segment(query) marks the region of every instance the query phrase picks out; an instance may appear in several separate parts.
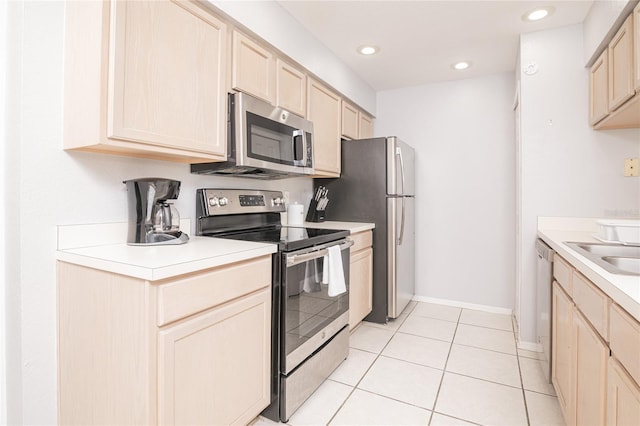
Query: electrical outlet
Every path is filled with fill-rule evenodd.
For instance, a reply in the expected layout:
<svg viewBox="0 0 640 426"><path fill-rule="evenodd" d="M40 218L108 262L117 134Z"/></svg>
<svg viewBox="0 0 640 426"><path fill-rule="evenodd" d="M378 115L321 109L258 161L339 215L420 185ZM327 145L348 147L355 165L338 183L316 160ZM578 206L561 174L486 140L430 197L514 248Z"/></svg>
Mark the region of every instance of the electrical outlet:
<svg viewBox="0 0 640 426"><path fill-rule="evenodd" d="M640 176L640 158L628 158L624 160L624 177L636 177Z"/></svg>

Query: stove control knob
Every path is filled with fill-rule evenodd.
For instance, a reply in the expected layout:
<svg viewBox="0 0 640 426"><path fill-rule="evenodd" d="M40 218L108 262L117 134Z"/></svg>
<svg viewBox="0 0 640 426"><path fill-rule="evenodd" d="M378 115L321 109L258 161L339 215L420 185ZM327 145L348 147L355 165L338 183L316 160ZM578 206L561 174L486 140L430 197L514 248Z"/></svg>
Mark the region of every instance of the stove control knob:
<svg viewBox="0 0 640 426"><path fill-rule="evenodd" d="M208 201L210 206L214 207L219 206L219 201L218 197L210 197Z"/></svg>
<svg viewBox="0 0 640 426"><path fill-rule="evenodd" d="M277 197L272 200L274 206L280 206L284 204L284 199L281 197Z"/></svg>
<svg viewBox="0 0 640 426"><path fill-rule="evenodd" d="M228 199L226 197L222 197L218 200L219 206L221 206L222 207L227 205L228 203Z"/></svg>

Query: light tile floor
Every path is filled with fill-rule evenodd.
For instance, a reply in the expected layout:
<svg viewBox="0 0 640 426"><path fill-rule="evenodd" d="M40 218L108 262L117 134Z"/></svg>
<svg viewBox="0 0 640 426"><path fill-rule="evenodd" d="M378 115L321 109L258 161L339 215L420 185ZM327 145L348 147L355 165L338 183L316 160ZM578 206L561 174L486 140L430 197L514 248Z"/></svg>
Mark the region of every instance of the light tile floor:
<svg viewBox="0 0 640 426"><path fill-rule="evenodd" d="M351 335L349 356L288 421L291 426L314 425L508 425L564 425L559 405L552 386L545 381L534 352L517 349L510 316L412 301L399 318L385 325L364 322ZM267 419L259 417L253 422L253 426L266 426L276 424Z"/></svg>

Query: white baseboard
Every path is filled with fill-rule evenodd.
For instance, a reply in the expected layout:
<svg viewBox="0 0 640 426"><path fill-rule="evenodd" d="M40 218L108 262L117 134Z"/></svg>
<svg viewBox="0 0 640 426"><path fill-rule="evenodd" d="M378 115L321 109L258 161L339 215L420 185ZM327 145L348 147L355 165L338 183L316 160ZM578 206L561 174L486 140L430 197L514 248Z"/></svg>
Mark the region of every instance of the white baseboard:
<svg viewBox="0 0 640 426"><path fill-rule="evenodd" d="M541 344L533 342L526 342L518 341L517 344L517 348L520 349L536 352L541 352L543 351L542 346Z"/></svg>
<svg viewBox="0 0 640 426"><path fill-rule="evenodd" d="M445 299L441 299L429 297L419 296L415 295L412 300L420 302L432 303L456 307L477 310L486 312L493 313L508 315L512 315L512 309L478 304L474 304L463 302Z"/></svg>

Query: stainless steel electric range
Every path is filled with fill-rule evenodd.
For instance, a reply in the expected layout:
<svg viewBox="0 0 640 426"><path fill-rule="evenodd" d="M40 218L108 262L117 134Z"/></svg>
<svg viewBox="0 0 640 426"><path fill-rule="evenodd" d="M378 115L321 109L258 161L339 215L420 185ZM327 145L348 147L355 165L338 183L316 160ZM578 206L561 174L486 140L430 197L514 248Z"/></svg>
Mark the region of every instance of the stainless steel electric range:
<svg viewBox="0 0 640 426"><path fill-rule="evenodd" d="M281 226L280 212L285 211L283 193L276 191L219 189L198 189L196 198L197 222L196 235L204 236L273 243L278 245L278 251L273 255L272 280L271 403L262 414L273 420L286 422L293 413L315 390L348 355L349 247L354 243L348 239L349 231ZM321 283L325 256L330 246L339 246L347 291L336 296L329 296L328 286Z"/></svg>

